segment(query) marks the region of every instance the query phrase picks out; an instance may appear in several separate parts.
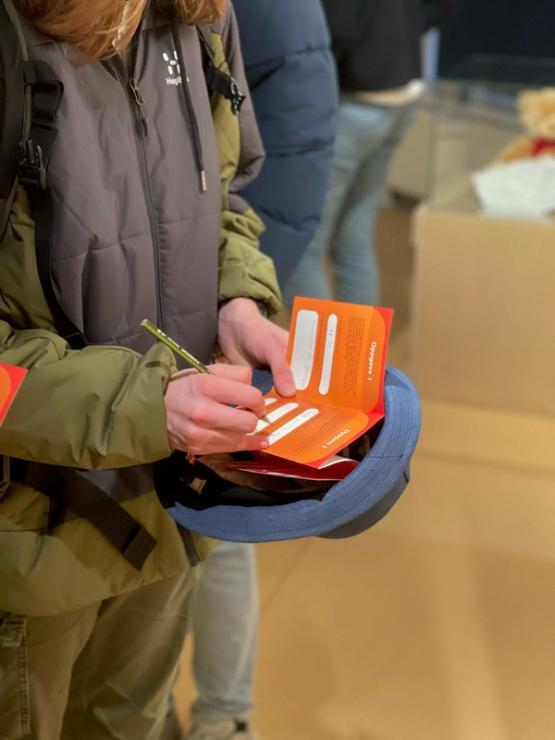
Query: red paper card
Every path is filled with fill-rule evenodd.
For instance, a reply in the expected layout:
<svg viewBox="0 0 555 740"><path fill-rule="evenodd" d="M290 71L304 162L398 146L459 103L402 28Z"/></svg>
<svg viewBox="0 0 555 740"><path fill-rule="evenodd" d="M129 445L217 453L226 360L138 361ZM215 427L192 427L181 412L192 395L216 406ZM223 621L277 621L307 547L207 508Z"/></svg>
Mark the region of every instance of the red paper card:
<svg viewBox="0 0 555 740"><path fill-rule="evenodd" d="M27 373L27 369L3 363L0 363L0 426L4 421L7 413L15 397L19 390L24 378Z"/></svg>

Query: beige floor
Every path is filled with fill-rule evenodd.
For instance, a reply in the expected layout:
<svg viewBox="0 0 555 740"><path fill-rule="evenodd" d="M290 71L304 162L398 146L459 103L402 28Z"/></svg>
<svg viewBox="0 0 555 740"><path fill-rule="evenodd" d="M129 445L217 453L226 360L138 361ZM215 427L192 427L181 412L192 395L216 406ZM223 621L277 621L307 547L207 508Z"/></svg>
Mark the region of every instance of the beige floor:
<svg viewBox="0 0 555 740"><path fill-rule="evenodd" d="M555 740L555 453L555 419L519 415L425 401L423 434L414 463L412 484L388 518L364 535L340 543L316 539L258 547L262 608L255 725L264 740ZM412 260L406 237L407 216L387 212L381 220L387 244L380 244L384 276L384 304L395 306L398 316L391 352L394 364L403 366L406 360L406 334L410 319L408 296ZM178 695L181 715L191 691L186 653Z"/></svg>

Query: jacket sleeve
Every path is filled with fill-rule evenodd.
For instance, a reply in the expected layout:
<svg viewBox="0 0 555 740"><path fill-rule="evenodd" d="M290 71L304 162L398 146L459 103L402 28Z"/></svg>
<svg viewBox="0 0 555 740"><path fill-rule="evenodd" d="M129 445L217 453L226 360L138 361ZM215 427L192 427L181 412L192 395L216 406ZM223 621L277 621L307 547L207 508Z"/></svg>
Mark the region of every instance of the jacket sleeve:
<svg viewBox="0 0 555 740"><path fill-rule="evenodd" d="M261 252L259 239L264 227L260 219L239 193L257 176L264 158L264 153L245 76L235 15L230 5L222 35L223 50L229 70L238 83L240 90L247 96L243 103L239 118L239 126L230 119L229 101L221 100L220 109L215 111L215 123L220 145L222 173L222 227L219 260L219 302L242 296L250 297L265 305L270 315L277 313L281 307L281 296L272 260ZM238 137L236 141L231 131L233 127Z"/></svg>
<svg viewBox="0 0 555 740"><path fill-rule="evenodd" d="M41 289L34 256L34 225L19 197L13 208L7 233L0 245L0 362L28 368L28 372L12 405L0 427L0 454L32 461L82 468L115 468L153 461L169 455L163 394L169 378L175 367L171 351L157 342L144 357L123 347L93 346L80 350L71 350L66 343L52 328L52 320Z"/></svg>
<svg viewBox="0 0 555 740"><path fill-rule="evenodd" d="M270 8L264 0L234 0L240 30L247 78L267 157L260 176L242 193L263 219L266 229L261 238L261 249L274 260L280 284L284 285L296 267L319 224L324 202L333 155L338 100L335 62L330 47L330 40L320 0L280 0L279 6Z"/></svg>
<svg viewBox="0 0 555 740"><path fill-rule="evenodd" d="M167 457L170 453L167 437L163 393L173 369L173 361L165 347L157 344L143 357L127 349L115 347L90 347L80 350L70 350L64 340L54 333L39 329L14 331L7 322L0 320L0 362L26 367L29 371L0 429L0 454L37 462L90 469L126 467Z"/></svg>
<svg viewBox="0 0 555 740"><path fill-rule="evenodd" d="M71 351L63 339L50 331L39 329L15 331L6 321L0 320L0 361L30 369L0 429L0 454L37 462L90 469L123 467L154 461L168 456L170 452L167 435L163 393L174 367L170 351L157 342L144 357L124 348L95 346Z"/></svg>

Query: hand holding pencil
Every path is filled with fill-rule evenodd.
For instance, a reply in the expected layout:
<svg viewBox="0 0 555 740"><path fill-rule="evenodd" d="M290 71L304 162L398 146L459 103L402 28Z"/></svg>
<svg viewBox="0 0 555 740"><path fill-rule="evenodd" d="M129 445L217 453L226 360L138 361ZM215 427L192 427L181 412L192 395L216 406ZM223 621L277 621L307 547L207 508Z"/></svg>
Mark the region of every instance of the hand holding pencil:
<svg viewBox="0 0 555 740"><path fill-rule="evenodd" d="M269 445L264 436L254 433L259 420L265 413L264 399L260 391L251 385L252 372L250 368L223 364L206 366L145 319L142 325L154 336L190 363L195 370L185 370L174 375L166 388L165 401L168 436L171 448L196 455L247 450L262 450Z"/></svg>

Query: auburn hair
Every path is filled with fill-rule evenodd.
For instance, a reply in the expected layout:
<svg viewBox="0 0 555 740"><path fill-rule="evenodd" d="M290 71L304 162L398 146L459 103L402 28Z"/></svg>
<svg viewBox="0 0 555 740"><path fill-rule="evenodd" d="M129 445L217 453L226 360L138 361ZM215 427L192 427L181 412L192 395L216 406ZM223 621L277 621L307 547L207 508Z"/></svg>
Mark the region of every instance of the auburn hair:
<svg viewBox="0 0 555 740"><path fill-rule="evenodd" d="M111 56L128 44L137 30L144 11L149 0L17 0L18 9L27 18L45 35L70 44L87 60L92 60ZM155 11L167 17L174 18L185 24L208 23L213 22L223 15L227 0L150 0L150 5Z"/></svg>

